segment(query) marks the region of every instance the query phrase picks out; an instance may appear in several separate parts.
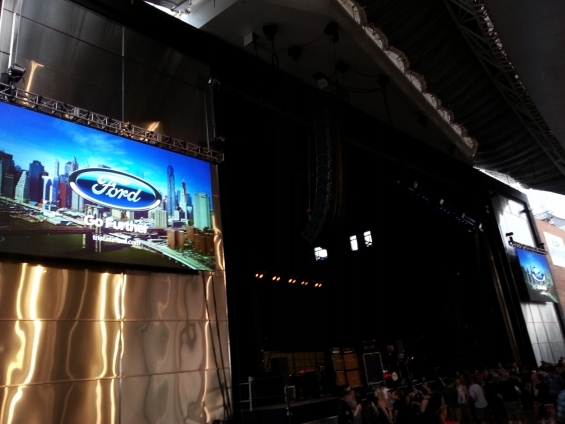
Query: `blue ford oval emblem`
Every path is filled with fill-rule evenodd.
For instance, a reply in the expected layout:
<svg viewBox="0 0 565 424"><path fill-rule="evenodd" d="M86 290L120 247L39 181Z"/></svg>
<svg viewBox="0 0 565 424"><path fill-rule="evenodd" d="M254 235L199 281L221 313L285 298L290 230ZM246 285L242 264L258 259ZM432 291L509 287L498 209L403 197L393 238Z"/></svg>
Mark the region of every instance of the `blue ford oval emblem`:
<svg viewBox="0 0 565 424"><path fill-rule="evenodd" d="M117 209L136 211L149 210L158 206L162 202L162 197L155 187L143 180L133 175L120 171L103 168L86 168L72 172L69 176L69 183L72 189L79 195L86 199L104 206Z"/></svg>

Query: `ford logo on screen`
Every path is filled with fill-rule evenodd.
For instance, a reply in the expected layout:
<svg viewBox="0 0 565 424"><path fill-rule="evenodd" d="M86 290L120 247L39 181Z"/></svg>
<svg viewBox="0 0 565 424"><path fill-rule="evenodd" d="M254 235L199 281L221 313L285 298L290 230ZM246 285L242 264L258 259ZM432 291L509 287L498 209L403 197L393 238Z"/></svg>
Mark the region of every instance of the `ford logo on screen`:
<svg viewBox="0 0 565 424"><path fill-rule="evenodd" d="M155 187L143 180L133 175L120 171L104 168L85 168L72 172L69 176L69 183L71 187L76 193L84 198L101 205L117 209L135 211L149 210L158 206L162 202L162 197Z"/></svg>

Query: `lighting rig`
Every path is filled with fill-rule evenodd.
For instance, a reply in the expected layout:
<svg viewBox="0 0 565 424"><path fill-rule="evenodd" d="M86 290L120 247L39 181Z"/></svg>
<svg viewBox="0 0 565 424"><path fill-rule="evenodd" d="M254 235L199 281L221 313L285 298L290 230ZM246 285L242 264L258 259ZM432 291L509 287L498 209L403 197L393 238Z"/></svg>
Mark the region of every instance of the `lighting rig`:
<svg viewBox="0 0 565 424"><path fill-rule="evenodd" d="M2 73L0 76L0 82L5 86L9 88L16 88L12 86L13 84L19 82L26 72L26 68L25 68L18 64L14 63L8 68L6 72ZM4 91L5 89L1 90Z"/></svg>
<svg viewBox="0 0 565 424"><path fill-rule="evenodd" d="M468 232L472 233L476 231L483 231L483 225L479 222L456 208L452 205L447 203L445 199L435 195L421 188L419 182L416 180L410 179L408 180L404 177L388 177L389 183L393 184L400 189L405 188L408 194L411 194L414 198L422 203L429 205L436 208L438 212L448 217L465 228Z"/></svg>
<svg viewBox="0 0 565 424"><path fill-rule="evenodd" d="M508 238L508 243L510 246L519 248L525 250L537 253L544 255L547 255L548 252L545 249L545 245L544 243L540 243L536 246L534 247L517 242L513 239L514 234L513 232L509 232L504 235Z"/></svg>
<svg viewBox="0 0 565 424"><path fill-rule="evenodd" d="M270 281L274 283L284 283L286 284L304 287L322 288L324 286L324 282L320 280L316 279L304 278L300 278L295 275L291 275L285 276L279 273L270 273L263 271L258 271L254 273L254 278L257 280L261 280Z"/></svg>
<svg viewBox="0 0 565 424"><path fill-rule="evenodd" d="M71 105L17 88L13 84L23 77L25 69L14 63L6 72L1 74L0 85L0 101L15 104L19 106L54 116L110 133L130 138L141 142L196 158L204 160L217 165L225 160L223 152L206 147L194 144L139 127L128 122L124 122Z"/></svg>

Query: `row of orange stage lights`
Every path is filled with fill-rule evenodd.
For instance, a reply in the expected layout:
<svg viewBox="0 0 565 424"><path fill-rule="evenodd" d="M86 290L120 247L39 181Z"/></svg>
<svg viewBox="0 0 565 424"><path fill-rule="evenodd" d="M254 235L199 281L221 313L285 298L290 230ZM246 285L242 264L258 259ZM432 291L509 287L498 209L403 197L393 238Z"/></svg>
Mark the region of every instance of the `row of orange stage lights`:
<svg viewBox="0 0 565 424"><path fill-rule="evenodd" d="M317 288L321 288L323 285L323 283L319 281L312 282L307 280L302 280L292 277L284 278L283 276L275 274L268 276L266 273L260 272L255 273L255 278L260 279L270 280L276 282L282 281L292 285L311 286Z"/></svg>

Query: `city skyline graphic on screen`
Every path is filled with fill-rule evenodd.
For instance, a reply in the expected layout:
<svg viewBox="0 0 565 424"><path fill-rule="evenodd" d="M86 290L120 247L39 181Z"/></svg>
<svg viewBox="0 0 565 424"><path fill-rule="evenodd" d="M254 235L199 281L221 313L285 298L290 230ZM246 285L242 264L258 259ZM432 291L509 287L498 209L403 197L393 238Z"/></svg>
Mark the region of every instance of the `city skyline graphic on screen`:
<svg viewBox="0 0 565 424"><path fill-rule="evenodd" d="M47 115L0 102L0 251L33 255L121 263L119 264L211 270L215 265L212 198L211 165L207 162ZM140 207L143 195L155 197L145 209Z"/></svg>

